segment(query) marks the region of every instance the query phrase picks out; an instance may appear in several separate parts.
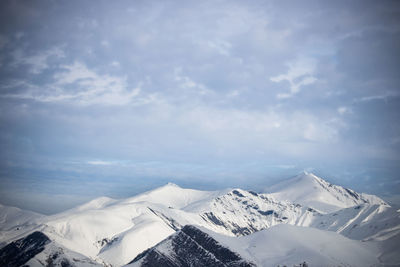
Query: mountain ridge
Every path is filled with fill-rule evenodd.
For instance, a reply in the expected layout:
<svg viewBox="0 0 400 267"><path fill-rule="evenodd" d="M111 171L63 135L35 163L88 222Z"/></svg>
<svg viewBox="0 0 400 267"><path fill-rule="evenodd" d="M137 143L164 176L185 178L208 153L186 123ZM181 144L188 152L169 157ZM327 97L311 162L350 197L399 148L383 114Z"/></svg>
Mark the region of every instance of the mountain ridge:
<svg viewBox="0 0 400 267"><path fill-rule="evenodd" d="M371 204L388 205L385 201L374 195L370 195L362 193L357 193L356 191L337 185L332 184L313 174L305 171L296 176L281 182L266 189L265 192L275 197L280 200L287 200L293 203L296 203L313 208L323 213L329 213L340 209L362 204L366 203Z"/></svg>
<svg viewBox="0 0 400 267"><path fill-rule="evenodd" d="M280 225L290 225L316 229L323 232L330 231L358 242L362 240L372 244L378 243L383 252L394 248L392 244L400 234L400 221L399 212L377 198L360 202L354 201L356 195L360 201L363 194L331 184L314 175L304 174L308 177L298 177L276 187L283 191L271 193L258 193L237 188L218 191L204 191L182 188L174 184L168 184L127 199L117 200L105 197L98 198L70 210L55 215L39 217L34 223L22 223L17 231L15 227L1 232L0 241L6 244L36 231L42 231L58 247L62 247L67 251L73 251L101 264L106 263L115 266L123 266L147 249L155 246L187 225L192 225L203 230L232 238L243 238ZM331 212L284 199L282 192L287 193L287 186L293 188L293 181L302 183L305 188L299 187L308 198L313 191L323 192L322 204L337 192L341 193L336 200L345 207ZM384 256L389 259L400 262L395 256Z"/></svg>

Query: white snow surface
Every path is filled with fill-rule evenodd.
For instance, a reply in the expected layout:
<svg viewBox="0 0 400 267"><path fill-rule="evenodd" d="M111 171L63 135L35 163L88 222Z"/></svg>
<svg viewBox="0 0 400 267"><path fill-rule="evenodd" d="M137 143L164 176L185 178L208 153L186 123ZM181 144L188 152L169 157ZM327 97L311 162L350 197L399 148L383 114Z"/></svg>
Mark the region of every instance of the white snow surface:
<svg viewBox="0 0 400 267"><path fill-rule="evenodd" d="M121 202L123 203L127 203L148 202L156 204L161 204L173 208L182 209L189 205L207 200L212 199L216 197L222 193L219 191L204 191L198 190L181 188L177 184L169 183L166 185L151 191L143 193L137 196L132 197Z"/></svg>
<svg viewBox="0 0 400 267"><path fill-rule="evenodd" d="M53 241L45 246L45 249L27 262L25 265L31 267L38 267L59 266L63 266L63 264L67 266L65 261L76 266L83 267L97 267L104 266L103 264L93 261L81 254L77 253L59 245L56 245Z"/></svg>
<svg viewBox="0 0 400 267"><path fill-rule="evenodd" d="M204 191L181 188L173 183L127 199L119 200L103 197L95 199L85 204L61 213L50 216L44 216L0 205L0 244L4 245L36 230L41 231L57 244L65 249L85 256L97 262L120 266L128 263L143 251L157 244L184 225L189 224L201 227L217 233L233 240L245 240L251 236L256 240L259 235L268 236L268 242L264 245L264 251L268 256L273 242L280 242L279 234L284 239L291 240L294 245L288 247L305 246L299 238L316 242L325 242L324 237L332 241L338 239L340 244L349 242L349 250L353 248L353 244L374 244L374 258L379 251L382 261L400 264L400 252L396 243L400 235L400 221L399 212L375 196L360 194L345 188L331 184L312 174L305 173L273 187L270 194L258 194L240 189L228 189L220 191ZM347 255L332 251L328 248L321 254L343 256L344 262L351 262ZM255 251L257 262L264 264L261 247ZM282 250L281 265L285 263L284 254L294 261L300 258L290 258L291 251ZM293 236L283 234L284 230L263 231L267 229L282 229L278 227L284 227L288 232L293 231ZM304 250L311 263L315 250ZM318 240L307 236L315 231ZM355 252L364 253L362 249L355 246ZM287 225L304 226L291 228Z"/></svg>
<svg viewBox="0 0 400 267"><path fill-rule="evenodd" d="M284 181L264 190L277 199L289 201L293 203L298 203L317 210L322 213L328 213L353 206L367 203L372 204L387 205L383 200L376 196L361 193L360 194L350 189L345 188L341 186L330 184L330 183L311 173L304 172L293 178L285 181Z"/></svg>
<svg viewBox="0 0 400 267"><path fill-rule="evenodd" d="M40 225L40 220L46 216L30 211L24 210L14 207L5 206L0 204L0 248L7 244L10 240L14 240L24 236L26 232L36 228L39 223Z"/></svg>
<svg viewBox="0 0 400 267"><path fill-rule="evenodd" d="M23 210L20 209L15 207L5 206L0 204L0 228L2 231L7 230L24 225L28 224L33 221L38 219L45 216L31 211Z"/></svg>
<svg viewBox="0 0 400 267"><path fill-rule="evenodd" d="M255 263L259 266L297 266L301 263L305 262L310 266L378 266L381 264L378 259L379 249L375 244L369 244L349 239L337 233L308 227L293 226L285 224L281 224L246 236L235 238L225 236L203 229L206 232L221 244L240 254L246 259Z"/></svg>

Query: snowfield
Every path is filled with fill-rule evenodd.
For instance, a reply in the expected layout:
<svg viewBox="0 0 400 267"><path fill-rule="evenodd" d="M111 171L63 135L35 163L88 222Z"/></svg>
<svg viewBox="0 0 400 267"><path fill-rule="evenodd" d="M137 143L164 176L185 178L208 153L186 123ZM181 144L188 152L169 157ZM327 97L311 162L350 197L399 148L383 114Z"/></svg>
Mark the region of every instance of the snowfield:
<svg viewBox="0 0 400 267"><path fill-rule="evenodd" d="M223 244L254 262L259 266L276 266L280 265L293 266L305 262L312 266L372 266L379 265L379 261L376 256L378 250L375 246L349 239L334 232L319 230L314 228L295 226L284 224L280 224L247 236L236 238L227 238L209 231L208 233Z"/></svg>
<svg viewBox="0 0 400 267"><path fill-rule="evenodd" d="M62 261L68 261L77 266L124 266L146 250L154 247L153 254L146 255L148 259L155 260L154 255L162 242L185 239L181 236L171 239L171 237L178 234L185 225L191 225L245 260L247 264L254 264L258 266L297 265L305 261L311 266L400 266L400 213L378 197L357 192L328 182L310 173L303 173L293 178L271 187L259 193L238 189L228 189L220 191L204 191L182 188L174 184L169 184L151 191L126 199L119 200L103 197L95 199L85 204L58 214L47 216L0 205L0 260L6 257L6 245L23 238L38 230L51 240L43 251L33 256L28 262L30 266L45 266L48 259L55 257L52 265L61 266ZM180 254L176 251L163 249L164 260ZM205 260L204 255L213 254L212 248L206 253L200 249L192 253Z"/></svg>

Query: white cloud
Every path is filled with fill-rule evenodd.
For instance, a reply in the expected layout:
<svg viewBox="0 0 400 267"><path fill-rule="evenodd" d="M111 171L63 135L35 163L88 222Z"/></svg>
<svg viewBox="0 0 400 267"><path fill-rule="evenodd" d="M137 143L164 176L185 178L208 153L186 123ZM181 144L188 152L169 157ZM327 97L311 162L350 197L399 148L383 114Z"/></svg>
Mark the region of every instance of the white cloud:
<svg viewBox="0 0 400 267"><path fill-rule="evenodd" d="M316 61L311 58L301 58L293 62L287 64L288 69L287 73L272 77L270 77L270 81L278 83L284 81L288 81L290 85L290 91L287 93L279 93L276 98L289 98L300 92L301 87L315 83L318 80L313 76L316 66Z"/></svg>
<svg viewBox="0 0 400 267"><path fill-rule="evenodd" d="M63 66L64 71L55 75L56 82L54 87L62 89L62 95L66 98L72 99L81 104L96 104L119 105L124 105L129 103L134 98L140 94L142 84L140 82L136 88L129 90L127 84L126 77L122 77L107 75L101 75L90 69L84 64L80 62L75 62L72 64ZM62 88L64 88L71 85L77 88L76 92L72 94L67 94L68 90Z"/></svg>
<svg viewBox="0 0 400 267"><path fill-rule="evenodd" d="M318 124L313 122L309 122L304 126L303 131L303 135L305 139L310 141L317 142L325 142L334 141L336 138L338 134L338 130L337 129L330 125L324 124Z"/></svg>
<svg viewBox="0 0 400 267"><path fill-rule="evenodd" d="M296 165L288 165L283 164L279 165L274 165L270 167L274 167L282 169L292 169L296 168Z"/></svg>
<svg viewBox="0 0 400 267"><path fill-rule="evenodd" d="M177 81L179 85L182 89L193 92L200 95L204 95L212 93L213 92L204 85L200 83L196 82L191 78L182 74L182 68L176 68L174 71L175 77L175 81Z"/></svg>
<svg viewBox="0 0 400 267"><path fill-rule="evenodd" d="M212 41L210 40L206 42L207 46L216 51L220 54L225 56L229 56L230 54L230 49L232 46L232 44L226 41L220 40Z"/></svg>
<svg viewBox="0 0 400 267"><path fill-rule="evenodd" d="M382 100L386 101L389 98L394 97L398 97L399 95L399 93L395 92L386 92L383 94L367 96L356 99L355 98L355 102L365 102L377 100Z"/></svg>
<svg viewBox="0 0 400 267"><path fill-rule="evenodd" d="M22 50L17 50L13 53L14 57L14 61L12 65L15 67L17 67L21 65L27 65L30 67L29 71L34 74L38 74L42 73L45 69L49 68L48 61L51 57L60 58L64 58L65 56L64 51L59 47L53 47L53 48L43 51L42 51L31 56L26 56Z"/></svg>
<svg viewBox="0 0 400 267"><path fill-rule="evenodd" d="M96 160L91 160L93 161L88 161L87 164L92 165L114 165L117 163L115 162L110 161Z"/></svg>
<svg viewBox="0 0 400 267"><path fill-rule="evenodd" d="M111 66L116 67L120 67L120 63L117 61L113 61L112 63L111 61Z"/></svg>
<svg viewBox="0 0 400 267"><path fill-rule="evenodd" d="M102 40L100 44L105 47L110 47L110 45L109 41L105 40Z"/></svg>
<svg viewBox="0 0 400 267"><path fill-rule="evenodd" d="M350 108L343 106L337 108L337 112L341 115L347 114L352 112Z"/></svg>
<svg viewBox="0 0 400 267"><path fill-rule="evenodd" d="M227 94L227 97L230 98L234 98L240 95L240 91L238 90L233 90Z"/></svg>
<svg viewBox="0 0 400 267"><path fill-rule="evenodd" d="M78 104L85 105L99 104L108 105L124 105L128 104L141 105L150 103L157 100L157 94L151 94L139 96L141 93L142 82L138 82L135 88L130 88L127 83L126 77L113 76L108 74L102 75L90 69L84 63L75 61L73 64L62 66L63 71L59 72L54 75L55 82L51 84L47 84L40 86L22 80L2 85L3 88L12 88L24 86L25 90L23 93L11 94L3 94L2 98L11 98L30 99L42 102L53 102L66 101Z"/></svg>
<svg viewBox="0 0 400 267"><path fill-rule="evenodd" d="M266 111L251 111L232 109L223 110L204 106L186 110L176 119L187 128L192 129L197 129L195 134L201 134L215 140L219 144L229 144L235 146L240 146L245 144L252 145L262 148L274 147L278 147L284 144L288 145L291 144L307 142L322 143L331 143L336 141L340 130L342 126L323 119L308 113L296 112L289 114L272 110Z"/></svg>

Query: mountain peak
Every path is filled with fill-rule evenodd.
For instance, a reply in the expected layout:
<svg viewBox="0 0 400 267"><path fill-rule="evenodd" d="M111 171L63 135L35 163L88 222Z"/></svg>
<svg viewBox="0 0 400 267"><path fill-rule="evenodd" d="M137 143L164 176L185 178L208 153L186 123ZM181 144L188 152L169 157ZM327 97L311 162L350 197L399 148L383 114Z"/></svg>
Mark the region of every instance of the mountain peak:
<svg viewBox="0 0 400 267"><path fill-rule="evenodd" d="M279 183L269 188L266 192L270 193L279 200L286 200L313 208L323 213L327 213L336 211L340 209L366 203L375 204L386 204L382 200L375 196L364 195L338 185L334 185L315 175L315 174L304 171L302 173L288 180Z"/></svg>
<svg viewBox="0 0 400 267"><path fill-rule="evenodd" d="M170 182L162 186L146 192L140 194L131 198L129 198L123 201L125 203L144 202L148 202L160 204L175 208L182 208L195 202L213 197L220 193L217 191L204 191L192 189L183 188L173 183Z"/></svg>
<svg viewBox="0 0 400 267"><path fill-rule="evenodd" d="M296 176L294 177L296 178L301 179L305 179L324 180L313 173L309 172L304 170L305 171L303 171Z"/></svg>
<svg viewBox="0 0 400 267"><path fill-rule="evenodd" d="M165 239L154 247L150 248L138 255L130 262L128 266L212 266L233 266L254 267L254 264L245 260L237 253L224 246L208 234L194 226L186 225L179 231Z"/></svg>
<svg viewBox="0 0 400 267"><path fill-rule="evenodd" d="M167 187L174 187L181 188L181 187L174 183L170 182L169 182L164 186Z"/></svg>

